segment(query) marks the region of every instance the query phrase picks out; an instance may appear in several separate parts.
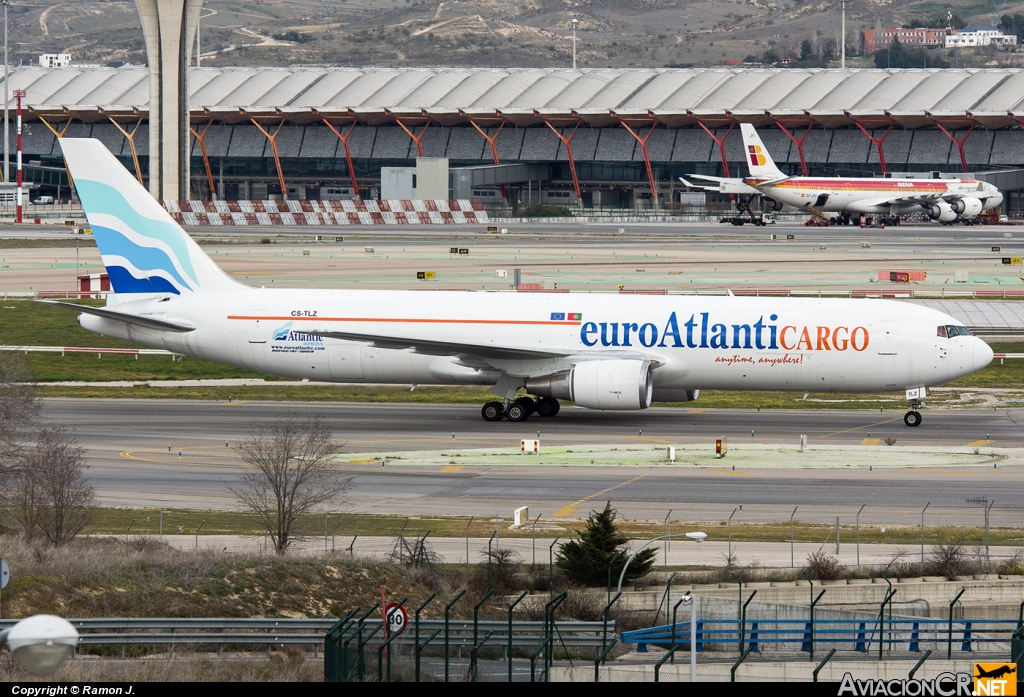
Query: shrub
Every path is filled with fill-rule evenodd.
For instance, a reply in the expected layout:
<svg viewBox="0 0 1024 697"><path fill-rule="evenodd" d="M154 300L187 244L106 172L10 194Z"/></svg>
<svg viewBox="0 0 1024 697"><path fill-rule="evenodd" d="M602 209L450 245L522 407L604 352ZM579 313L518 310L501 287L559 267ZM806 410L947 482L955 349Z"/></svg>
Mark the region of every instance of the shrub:
<svg viewBox="0 0 1024 697"><path fill-rule="evenodd" d="M573 217L573 212L568 208L563 206L540 204L532 204L523 210L521 214L524 217Z"/></svg>
<svg viewBox="0 0 1024 697"><path fill-rule="evenodd" d="M837 580L841 578L846 569L837 557L828 554L820 550L807 556L807 575L816 580Z"/></svg>

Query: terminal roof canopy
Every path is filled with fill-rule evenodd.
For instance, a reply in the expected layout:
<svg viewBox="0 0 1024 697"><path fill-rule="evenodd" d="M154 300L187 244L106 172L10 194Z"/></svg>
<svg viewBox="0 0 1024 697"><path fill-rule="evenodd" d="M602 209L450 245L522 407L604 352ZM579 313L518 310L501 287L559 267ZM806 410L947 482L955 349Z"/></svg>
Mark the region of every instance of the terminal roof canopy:
<svg viewBox="0 0 1024 697"><path fill-rule="evenodd" d="M774 121L792 125L820 124L830 128L895 121L909 128L942 125L960 127L976 123L992 129L1016 126L1024 116L1024 69L844 70L818 69L537 69L351 68L290 67L286 68L192 68L190 81L192 117L235 123L248 121L251 116L278 115L299 123L319 122L319 115L382 124L407 119L419 123L430 120L450 125L476 120L503 120L527 127L548 120L577 120L596 126L614 125L620 121L656 120L674 127L703 123L721 126L738 120L764 126ZM30 67L11 72L11 89L26 89L29 115L63 114L89 121L106 120L107 115L145 115L148 109L148 75L145 68L76 67L57 69Z"/></svg>

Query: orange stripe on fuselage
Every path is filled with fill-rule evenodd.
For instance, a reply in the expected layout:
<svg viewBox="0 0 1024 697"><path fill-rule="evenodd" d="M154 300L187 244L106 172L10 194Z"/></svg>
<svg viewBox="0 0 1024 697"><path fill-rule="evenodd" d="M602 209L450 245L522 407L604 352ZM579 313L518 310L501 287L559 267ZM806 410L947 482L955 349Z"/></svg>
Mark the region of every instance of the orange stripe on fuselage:
<svg viewBox="0 0 1024 697"><path fill-rule="evenodd" d="M247 316L231 315L226 318L232 320L262 320L285 321L301 321L314 322L318 321L335 322L358 322L436 324L504 325L541 325L580 326L583 322L576 321L500 320L403 318L369 318L347 317L269 316Z"/></svg>

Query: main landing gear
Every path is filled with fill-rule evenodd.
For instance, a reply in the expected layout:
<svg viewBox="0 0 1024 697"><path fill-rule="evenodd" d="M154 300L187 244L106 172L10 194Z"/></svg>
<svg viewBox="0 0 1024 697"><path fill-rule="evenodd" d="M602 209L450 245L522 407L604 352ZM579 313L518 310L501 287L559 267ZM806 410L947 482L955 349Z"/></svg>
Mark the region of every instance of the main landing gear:
<svg viewBox="0 0 1024 697"><path fill-rule="evenodd" d="M481 414L484 420L493 422L500 421L503 417L514 422L522 422L527 420L532 414L536 413L543 417L553 417L560 411L560 405L556 399L548 397L533 398L524 396L516 399L506 404L496 401L488 402L482 406Z"/></svg>

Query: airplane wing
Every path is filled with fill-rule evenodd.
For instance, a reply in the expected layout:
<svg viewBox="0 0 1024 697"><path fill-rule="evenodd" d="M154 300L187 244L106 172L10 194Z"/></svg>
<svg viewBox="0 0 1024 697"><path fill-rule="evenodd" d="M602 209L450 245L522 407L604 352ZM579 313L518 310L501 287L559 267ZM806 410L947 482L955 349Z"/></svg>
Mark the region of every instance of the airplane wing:
<svg viewBox="0 0 1024 697"><path fill-rule="evenodd" d="M612 350L595 350L582 352L572 349L540 349L484 343L472 343L337 331L333 330L303 330L304 333L330 338L369 344L373 347L391 349L410 349L422 354L444 356L464 355L490 361L567 359L571 364L583 360L592 360L604 358L635 358L650 361L655 364L660 364L664 361L661 357L636 351Z"/></svg>
<svg viewBox="0 0 1024 697"><path fill-rule="evenodd" d="M467 354L484 358L503 359L541 359L562 358L572 355L575 351L555 349L535 349L524 347L505 346L494 344L477 344L427 339L335 331L302 330L306 333L319 336L369 344L377 348L396 349L412 349L418 353L447 356L461 354Z"/></svg>
<svg viewBox="0 0 1024 697"><path fill-rule="evenodd" d="M102 308L57 301L37 300L40 302L74 311L97 316L107 319L137 326L164 331L178 332L182 333L194 331L196 327L186 323L170 321L148 316L138 315Z"/></svg>

